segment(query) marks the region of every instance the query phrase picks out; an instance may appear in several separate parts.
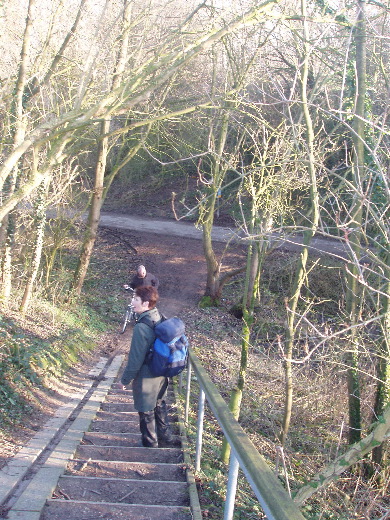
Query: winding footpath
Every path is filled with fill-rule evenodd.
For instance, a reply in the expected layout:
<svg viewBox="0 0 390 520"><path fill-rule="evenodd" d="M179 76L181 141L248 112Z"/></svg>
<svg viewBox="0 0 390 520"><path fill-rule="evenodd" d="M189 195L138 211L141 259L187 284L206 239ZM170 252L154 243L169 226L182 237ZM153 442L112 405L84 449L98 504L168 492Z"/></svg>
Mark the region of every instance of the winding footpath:
<svg viewBox="0 0 390 520"><path fill-rule="evenodd" d="M100 226L108 228L113 228L125 230L133 230L141 232L160 234L171 236L183 237L202 240L202 229L195 227L194 223L164 219L154 219L108 212L101 212ZM309 250L318 255L328 254L340 259L344 259L348 257L349 248L343 241L330 238L318 237L314 237L311 242ZM243 231L228 227L214 226L212 232L212 240L218 242L239 241L244 242L249 240ZM298 235L289 235L283 236L276 234L272 234L270 238L271 246L284 249L291 251L300 251L302 247L303 241L302 237Z"/></svg>

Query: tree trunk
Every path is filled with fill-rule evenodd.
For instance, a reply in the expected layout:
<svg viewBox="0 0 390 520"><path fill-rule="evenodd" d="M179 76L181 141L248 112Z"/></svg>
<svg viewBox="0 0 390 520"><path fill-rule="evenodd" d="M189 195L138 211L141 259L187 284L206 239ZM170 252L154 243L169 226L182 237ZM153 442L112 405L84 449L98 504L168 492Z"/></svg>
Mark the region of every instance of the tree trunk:
<svg viewBox="0 0 390 520"><path fill-rule="evenodd" d="M230 114L227 109L223 114L221 120L221 126L217 128L218 134L214 154L211 159L211 170L210 174L212 185L208 191L208 195L206 199L203 226L203 245L207 268L207 279L206 283L205 296L210 297L212 305L218 304L221 296L221 290L219 282L219 278L221 265L216 258L213 248L211 235L214 221L214 217L219 190L221 190L226 171L226 169L221 163L226 141L229 124ZM211 122L209 142L214 142L212 123Z"/></svg>
<svg viewBox="0 0 390 520"><path fill-rule="evenodd" d="M104 178L107 159L108 138L104 137L99 143L97 163L95 169L94 187L90 205L84 240L77 267L76 268L71 289L76 295L80 295L81 291L89 265L97 235L99 225L101 209L103 202ZM104 120L101 124L100 136L107 134L110 126L110 120Z"/></svg>
<svg viewBox="0 0 390 520"><path fill-rule="evenodd" d="M289 429L292 411L293 391L293 380L292 361L295 341L296 325L295 327L297 309L302 287L306 278L306 269L308 257L308 249L311 241L317 229L319 220L319 199L316 175L314 149L314 133L312 120L309 109L307 90L307 85L309 69L309 59L310 53L309 34L306 16L306 0L301 0L301 8L303 23L303 55L300 60L301 64L301 98L306 134L306 139L305 143L310 181L310 207L307 219L310 224L308 228L304 233L303 242L303 247L298 264L294 283L292 289L291 295L288 301L289 305L287 323L286 346L284 368L285 366L285 407L284 414L280 436L281 445L284 446Z"/></svg>
<svg viewBox="0 0 390 520"><path fill-rule="evenodd" d="M378 351L377 370L377 385L375 398L373 422L377 421L378 417L382 415L387 404L390 403L390 281L387 284L387 294L381 295L382 305L382 314L381 325L382 339L380 343ZM372 456L372 461L384 468L386 467L387 457L387 452L384 441L373 449Z"/></svg>
<svg viewBox="0 0 390 520"><path fill-rule="evenodd" d="M71 289L76 295L80 295L81 291L89 265L97 235L99 225L101 210L106 192L104 186L104 182L107 160L109 141L107 134L109 134L111 118L105 118L100 125L100 137L97 160L95 168L94 189L92 195L84 241L75 273ZM116 65L116 71L113 77L111 91L119 86L125 67L128 50L129 31L132 2L125 0L123 23L123 31L120 49Z"/></svg>
<svg viewBox="0 0 390 520"><path fill-rule="evenodd" d="M26 71L28 59L28 52L31 40L32 26L32 12L36 0L29 0L28 9L20 59L20 62L11 111L11 131L13 146L14 150L23 142L26 131L26 120L24 114L24 105L25 101L23 95L26 83ZM4 228L3 236L4 238L4 251L2 265L2 294L3 302L7 303L10 297L12 288L12 252L16 227L16 215L14 210L0 223ZM6 180L4 187L4 199L7 200L12 196L19 181L19 164L17 163L13 168L12 173Z"/></svg>
<svg viewBox="0 0 390 520"><path fill-rule="evenodd" d="M35 242L32 253L31 264L31 272L26 284L20 308L21 315L24 315L27 310L29 305L34 283L38 273L41 260L45 232L46 218L46 203L47 191L49 183L49 179L48 178L41 183L35 204L35 209L36 213L35 220L35 229L36 235Z"/></svg>
<svg viewBox="0 0 390 520"><path fill-rule="evenodd" d="M252 241L248 248L247 257L247 263L245 283L243 298L243 318L240 365L236 387L232 390L229 404L229 408L235 418L239 419L241 405L246 378L251 331L253 323L253 315L255 299L258 289L260 269L259 268L259 262L258 245ZM222 447L221 456L222 461L226 464L229 462L230 452L230 447L226 439L224 438ZM250 227L250 231L253 236L254 233L254 222L255 218L253 215Z"/></svg>
<svg viewBox="0 0 390 520"><path fill-rule="evenodd" d="M356 102L353 125L353 175L352 182L354 186L354 198L350 212L349 232L347 236L351 249L352 254L346 279L347 285L346 310L351 328L349 344L346 353L349 410L349 444L357 443L361 437L360 383L358 370L359 352L356 325L358 321L362 302L362 293L359 281L359 262L361 255L363 200L364 194L363 186L365 175L365 137L364 108L366 88L366 61L365 28L365 0L358 0L358 15L355 30L356 58Z"/></svg>
<svg viewBox="0 0 390 520"><path fill-rule="evenodd" d="M12 252L14 244L14 240L16 224L14 212L11 212L3 222L4 226L6 223L2 262L1 265L1 272L2 290L1 292L2 300L6 305L9 301L12 288Z"/></svg>
<svg viewBox="0 0 390 520"><path fill-rule="evenodd" d="M305 501L317 491L333 481L341 474L369 453L379 445L381 445L389 434L390 430L390 405L387 405L382 416L380 417L373 430L368 436L351 446L346 453L340 456L323 470L310 480L310 482L298 490L294 500L298 505L302 505Z"/></svg>
<svg viewBox="0 0 390 520"><path fill-rule="evenodd" d="M207 268L207 278L206 283L205 296L210 298L212 306L218 304L220 297L219 281L220 269L220 264L217 260L213 247L212 240L212 231L214 219L215 199L213 198L208 202L205 219L203 222L203 233L202 237L203 243L203 247Z"/></svg>

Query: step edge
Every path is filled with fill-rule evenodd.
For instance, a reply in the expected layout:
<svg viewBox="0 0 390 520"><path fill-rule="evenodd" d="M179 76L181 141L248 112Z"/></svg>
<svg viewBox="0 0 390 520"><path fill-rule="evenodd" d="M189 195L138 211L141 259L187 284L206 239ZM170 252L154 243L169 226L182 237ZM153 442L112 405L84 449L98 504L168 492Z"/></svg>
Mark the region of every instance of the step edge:
<svg viewBox="0 0 390 520"><path fill-rule="evenodd" d="M179 463L169 462L157 462L135 461L116 461L96 459L92 459L88 462L91 463L95 462L99 463L103 462L119 464L143 464L165 466L171 466L176 467L181 466L185 466L184 462ZM71 462L75 462L86 463L85 459L73 458L68 461L69 463Z"/></svg>
<svg viewBox="0 0 390 520"><path fill-rule="evenodd" d="M102 506L100 505L114 506L127 507L125 508L143 507L152 509L164 509L168 508L186 510L191 512L190 506L170 505L163 505L139 504L128 504L120 502L88 501L77 500L57 498L55 499L51 498L46 500L46 506L55 503L65 503L69 504L73 503L83 505L87 505L89 504Z"/></svg>
<svg viewBox="0 0 390 520"><path fill-rule="evenodd" d="M179 484L188 487L188 483L185 481L166 481L143 479L120 478L118 477L100 477L88 476L70 475L62 474L58 480L58 483L62 479L84 479L92 481L97 480L114 481L118 481L126 483L134 482L138 482L143 484L147 483L170 484Z"/></svg>

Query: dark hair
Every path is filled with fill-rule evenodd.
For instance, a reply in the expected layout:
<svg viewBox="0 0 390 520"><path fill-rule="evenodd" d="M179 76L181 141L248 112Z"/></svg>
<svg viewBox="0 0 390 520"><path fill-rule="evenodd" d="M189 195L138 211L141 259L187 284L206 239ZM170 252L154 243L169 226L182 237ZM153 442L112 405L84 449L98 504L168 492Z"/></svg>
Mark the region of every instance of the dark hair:
<svg viewBox="0 0 390 520"><path fill-rule="evenodd" d="M156 288L152 286L140 286L136 288L135 293L138 297L140 297L142 302L148 301L149 303L149 309L151 309L155 307L157 303L159 296Z"/></svg>

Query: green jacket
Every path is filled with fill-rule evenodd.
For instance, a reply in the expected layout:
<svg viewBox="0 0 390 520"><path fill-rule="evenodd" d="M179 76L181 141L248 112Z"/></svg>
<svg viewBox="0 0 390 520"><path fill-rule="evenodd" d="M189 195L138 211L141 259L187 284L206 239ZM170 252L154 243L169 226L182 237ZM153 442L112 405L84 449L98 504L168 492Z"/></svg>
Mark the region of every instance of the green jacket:
<svg viewBox="0 0 390 520"><path fill-rule="evenodd" d="M132 381L133 396L135 409L140 412L147 412L154 409L158 400L163 398L168 382L166 377L154 377L151 373L145 361L145 359L154 341L155 337L153 329L145 323L137 323L134 327L128 359L127 365L121 378L121 383L126 386ZM158 309L154 308L143 313L139 316L138 320L145 317L154 324L161 322L161 316Z"/></svg>

